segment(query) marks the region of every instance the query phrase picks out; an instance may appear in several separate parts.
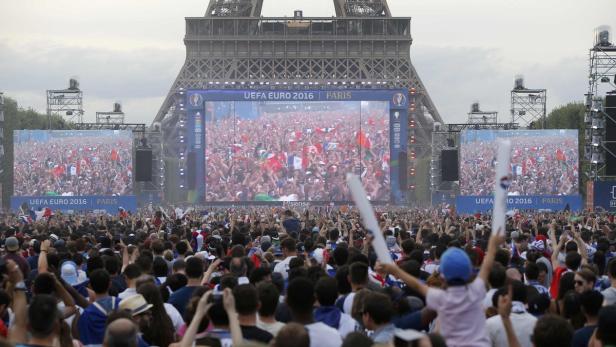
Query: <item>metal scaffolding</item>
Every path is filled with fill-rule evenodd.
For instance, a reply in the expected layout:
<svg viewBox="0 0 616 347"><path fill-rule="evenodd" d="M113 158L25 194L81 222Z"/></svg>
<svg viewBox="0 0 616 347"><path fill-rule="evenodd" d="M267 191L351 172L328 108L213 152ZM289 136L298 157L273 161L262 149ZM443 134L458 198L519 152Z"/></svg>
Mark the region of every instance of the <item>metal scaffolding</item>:
<svg viewBox="0 0 616 347"><path fill-rule="evenodd" d="M83 105L83 94L79 87L79 82L75 79L69 79L69 88L58 90L47 90L47 114L49 121L49 128L51 128L51 115L58 115L71 122L82 123L84 114Z"/></svg>
<svg viewBox="0 0 616 347"><path fill-rule="evenodd" d="M122 112L122 107L120 103L114 103L113 107L113 111L107 112L96 112L96 124L124 124L125 119L125 115L123 111Z"/></svg>
<svg viewBox="0 0 616 347"><path fill-rule="evenodd" d="M538 121L542 128L545 128L546 124L546 105L547 89L529 89L524 86L524 82L522 78L518 77L515 82L515 86L511 91L511 122L520 124L523 127L533 127Z"/></svg>
<svg viewBox="0 0 616 347"><path fill-rule="evenodd" d="M585 173L589 179L594 181L614 179L616 176L608 176L605 171L607 159L616 160L616 153L608 149L608 145L606 129L606 117L609 117L606 112L604 103L603 94L616 87L616 46L610 40L608 27L600 27L595 30L593 46L589 51L589 83L586 98L584 160L587 163Z"/></svg>
<svg viewBox="0 0 616 347"><path fill-rule="evenodd" d="M472 124L493 124L498 123L497 116L498 112L494 111L481 111L478 102L471 104L471 112L468 113L467 123Z"/></svg>

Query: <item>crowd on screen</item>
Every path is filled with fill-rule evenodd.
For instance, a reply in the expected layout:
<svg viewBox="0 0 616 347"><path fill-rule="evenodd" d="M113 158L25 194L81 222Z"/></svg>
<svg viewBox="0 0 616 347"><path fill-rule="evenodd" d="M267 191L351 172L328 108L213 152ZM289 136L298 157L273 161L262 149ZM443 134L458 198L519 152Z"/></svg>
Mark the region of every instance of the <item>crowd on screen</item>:
<svg viewBox="0 0 616 347"><path fill-rule="evenodd" d="M44 141L34 140L14 143L14 196L78 196L95 195L99 196L128 195L132 193L132 139L104 136L91 136L87 137L52 137Z"/></svg>
<svg viewBox="0 0 616 347"><path fill-rule="evenodd" d="M206 201L244 201L267 200L308 201L332 201L351 200L345 182L345 176L348 171L359 174L372 201L390 201L389 116L385 106L360 112L359 107L339 110L264 112L255 119L227 116L206 122Z"/></svg>
<svg viewBox="0 0 616 347"><path fill-rule="evenodd" d="M0 242L4 260L0 306L0 344L22 346L261 346L285 347L444 346L612 346L616 344L616 233L614 215L606 213L516 213L508 218L501 237L491 231L490 216L480 214L460 216L449 210L421 210L382 208L376 214L392 263L379 261L372 245L373 236L367 233L353 207L292 209L276 208L247 208L177 211L152 210L114 216L89 214L66 215L56 212L32 222L11 214L0 215Z"/></svg>
<svg viewBox="0 0 616 347"><path fill-rule="evenodd" d="M512 145L511 166L513 177L509 191L509 195L522 195L526 196L541 195L573 195L578 194L579 173L577 138L562 136L535 136L533 137L510 137ZM460 147L460 185L461 195L468 196L474 196L491 195L494 190L494 183L496 159L496 141L491 141L478 140L465 143Z"/></svg>

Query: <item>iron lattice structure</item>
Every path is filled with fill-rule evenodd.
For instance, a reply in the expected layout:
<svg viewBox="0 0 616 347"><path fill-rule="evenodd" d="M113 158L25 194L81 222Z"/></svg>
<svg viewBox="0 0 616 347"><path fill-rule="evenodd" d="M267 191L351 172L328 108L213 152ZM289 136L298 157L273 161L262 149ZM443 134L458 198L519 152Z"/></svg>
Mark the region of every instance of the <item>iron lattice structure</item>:
<svg viewBox="0 0 616 347"><path fill-rule="evenodd" d="M125 119L125 115L123 111L122 112L122 107L120 103L116 102L113 106L113 110L109 112L96 112L96 123L101 124L124 124Z"/></svg>
<svg viewBox="0 0 616 347"><path fill-rule="evenodd" d="M83 92L79 89L79 85L78 81L74 79L70 79L68 88L59 90L47 90L47 115L49 119L49 122L51 122L51 115L58 115L71 122L82 123L84 114L83 105ZM51 123L48 125L51 127Z"/></svg>
<svg viewBox="0 0 616 347"><path fill-rule="evenodd" d="M607 159L616 160L616 154L609 150L605 125L607 114L605 110L602 94L607 91L601 86L606 86L608 91L616 86L610 82L613 78L616 84L616 46L609 41L609 28L599 28L595 33L594 45L589 51L589 78L588 91L586 95L585 138L584 158L586 163L586 174L592 181L614 179L616 176L608 176L605 169Z"/></svg>
<svg viewBox="0 0 616 347"><path fill-rule="evenodd" d="M546 105L547 89L528 89L523 87L516 87L511 90L511 123L517 123L524 127L532 126L538 122L541 124L541 128L545 128L546 116Z"/></svg>
<svg viewBox="0 0 616 347"><path fill-rule="evenodd" d="M407 17L392 17L385 0L334 0L337 17L302 17L300 12L296 12L295 17L261 17L262 0L210 0L206 16L186 18L186 34L184 38L186 49L186 60L157 114L154 121L162 123L165 139L173 140L166 133L168 128L172 133L179 118L175 107L179 93L189 89L293 89L297 90L366 88L402 88L408 90L414 87L416 92L414 110L409 110L409 135L413 140L409 144L409 168L413 168L415 159L430 154L431 131L433 122L443 121L411 61L410 52L411 42L411 19ZM166 153L173 158L178 153Z"/></svg>

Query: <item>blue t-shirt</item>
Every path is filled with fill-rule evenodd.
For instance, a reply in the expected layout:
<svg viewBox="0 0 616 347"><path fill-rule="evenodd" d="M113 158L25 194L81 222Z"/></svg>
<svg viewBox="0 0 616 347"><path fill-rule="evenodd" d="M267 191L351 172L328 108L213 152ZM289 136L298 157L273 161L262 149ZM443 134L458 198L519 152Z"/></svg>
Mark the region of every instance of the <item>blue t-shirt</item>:
<svg viewBox="0 0 616 347"><path fill-rule="evenodd" d="M193 286L186 286L179 289L170 295L168 302L174 306L183 317L187 305L191 298L194 290L199 287Z"/></svg>
<svg viewBox="0 0 616 347"><path fill-rule="evenodd" d="M589 342L596 327L596 325L591 325L593 326L587 326L583 327L580 329L576 330L573 336L572 342L571 345L573 347L587 347Z"/></svg>

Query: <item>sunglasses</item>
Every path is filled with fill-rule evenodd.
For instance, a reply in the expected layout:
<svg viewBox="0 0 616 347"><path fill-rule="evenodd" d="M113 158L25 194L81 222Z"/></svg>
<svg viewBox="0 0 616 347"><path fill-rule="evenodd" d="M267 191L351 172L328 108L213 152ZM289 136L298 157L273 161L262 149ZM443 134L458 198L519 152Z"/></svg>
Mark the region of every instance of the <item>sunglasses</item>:
<svg viewBox="0 0 616 347"><path fill-rule="evenodd" d="M582 286L585 284L583 281L578 281L580 280L574 282L576 283L573 284L577 285Z"/></svg>

